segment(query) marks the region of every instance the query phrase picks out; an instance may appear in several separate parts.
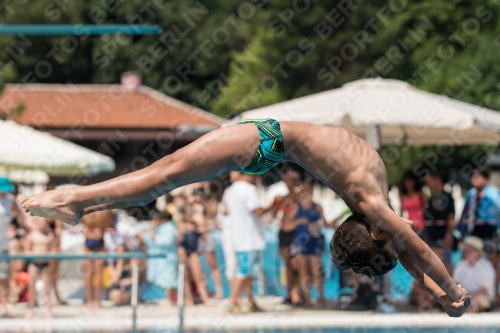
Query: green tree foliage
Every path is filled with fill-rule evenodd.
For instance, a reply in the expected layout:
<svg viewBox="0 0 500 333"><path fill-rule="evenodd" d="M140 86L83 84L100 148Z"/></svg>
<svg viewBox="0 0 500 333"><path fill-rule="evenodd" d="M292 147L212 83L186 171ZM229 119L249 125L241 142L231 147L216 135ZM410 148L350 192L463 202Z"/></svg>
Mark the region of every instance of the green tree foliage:
<svg viewBox="0 0 500 333"><path fill-rule="evenodd" d="M278 24L270 25L272 34L257 32L247 50L233 53L233 62L237 62L257 43L267 56L259 56L259 68L273 69L281 61L285 62L280 72L275 69L274 74L279 83L276 95L285 100L339 87L345 83L365 77L377 76L405 80L422 89L478 104L482 103L499 111L500 104L497 98L486 99L487 95L498 90L496 86L500 72L494 66L500 46L498 19L500 12L500 4L496 1L456 1L450 2L421 1L407 2L370 1L343 12L336 3L319 1L305 13L295 13L290 21L292 25L283 34ZM238 92L238 87L232 85L226 89L222 89L222 93L212 110L222 115L242 111L229 109L234 102L245 97L246 92ZM266 71L241 77L236 85L258 87L261 79L270 73ZM303 52L303 61L294 61L299 66L291 67L294 59L290 56L300 49L300 42L305 38L314 46L314 53ZM278 18L288 8L270 4L268 10L273 10ZM262 94L256 104L262 106L275 101ZM468 74L463 72L469 72L475 75L470 81L465 78ZM258 106L248 105L247 110ZM333 29L335 23L339 28ZM286 61L288 55L290 62Z"/></svg>

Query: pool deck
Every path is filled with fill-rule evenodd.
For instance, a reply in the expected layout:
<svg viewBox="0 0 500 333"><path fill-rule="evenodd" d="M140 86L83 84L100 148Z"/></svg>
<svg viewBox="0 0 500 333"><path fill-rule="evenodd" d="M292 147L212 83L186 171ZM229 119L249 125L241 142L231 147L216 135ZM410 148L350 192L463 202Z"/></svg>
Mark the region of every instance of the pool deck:
<svg viewBox="0 0 500 333"><path fill-rule="evenodd" d="M443 312L421 313L404 306L399 308L406 311L394 314L386 314L376 311L341 311L337 305L331 304L329 309L303 309L295 308L280 304L281 298L275 297L262 297L257 300L265 312L240 315L229 314L224 311L224 306L228 301L216 301L212 307L200 306L187 307L185 311L185 328L201 328L205 330L236 329L250 328L261 329L304 327L312 329L326 327L351 328L366 329L380 327L399 327L419 329L425 327L500 327L500 315L498 311L480 314L466 314L460 318L449 318ZM23 318L27 308L25 304L16 306L12 309L13 319L0 318L0 331L55 330L75 331L90 330L126 330L132 328L132 308L128 306L120 307L112 307L105 302L102 309L86 309L81 302L73 302L69 305L54 307L52 312L54 319L45 319L43 308L37 308L34 318L28 320ZM179 312L177 308L165 308L153 303L139 305L137 315L137 329L170 329L174 330L179 327Z"/></svg>

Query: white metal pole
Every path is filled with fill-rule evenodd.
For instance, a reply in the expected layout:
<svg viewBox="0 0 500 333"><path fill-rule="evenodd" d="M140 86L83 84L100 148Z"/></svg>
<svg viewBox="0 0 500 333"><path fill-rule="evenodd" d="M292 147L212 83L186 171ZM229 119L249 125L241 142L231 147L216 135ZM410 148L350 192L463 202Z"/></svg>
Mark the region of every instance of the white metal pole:
<svg viewBox="0 0 500 333"><path fill-rule="evenodd" d="M185 270L185 266L183 263L179 263L178 270L178 295L179 317L179 332L183 332L184 330L184 298Z"/></svg>
<svg viewBox="0 0 500 333"><path fill-rule="evenodd" d="M381 137L380 126L378 125L372 125L367 127L366 140L374 149L379 150L381 147Z"/></svg>
<svg viewBox="0 0 500 333"><path fill-rule="evenodd" d="M258 295L263 297L264 293L265 279L264 275L263 264L263 253L261 250L258 255L259 255L259 263L258 282Z"/></svg>
<svg viewBox="0 0 500 333"><path fill-rule="evenodd" d="M132 282L131 299L132 315L132 319L133 327L132 332L136 332L137 307L138 301L138 267L137 263L134 263L132 269Z"/></svg>

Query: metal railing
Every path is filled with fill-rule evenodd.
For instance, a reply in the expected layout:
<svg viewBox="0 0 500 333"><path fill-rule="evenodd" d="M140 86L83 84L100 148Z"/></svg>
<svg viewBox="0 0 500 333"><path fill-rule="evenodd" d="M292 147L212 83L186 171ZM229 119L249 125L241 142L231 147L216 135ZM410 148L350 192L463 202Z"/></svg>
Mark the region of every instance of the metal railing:
<svg viewBox="0 0 500 333"><path fill-rule="evenodd" d="M103 259L142 259L144 260L157 258L165 258L165 255L155 254L157 255L151 255L140 253L129 252L127 253L111 253L101 252L99 253L63 253L41 254L0 254L0 261L20 260L24 260L28 261L33 260L83 260L88 259L92 260ZM137 310L139 294L139 273L137 263L132 264L132 283L131 296L132 318L132 332L137 332ZM179 332L183 332L184 326L184 275L185 269L184 264L179 263L178 270L178 296L179 318Z"/></svg>
<svg viewBox="0 0 500 333"><path fill-rule="evenodd" d="M0 261L17 260L27 260L27 261L36 259L41 260L79 260L90 259L94 260L99 259L143 259L162 258L166 255L150 255L142 253L136 252L114 253L100 252L95 253L59 253L37 254L28 254L24 253L14 254L0 254Z"/></svg>

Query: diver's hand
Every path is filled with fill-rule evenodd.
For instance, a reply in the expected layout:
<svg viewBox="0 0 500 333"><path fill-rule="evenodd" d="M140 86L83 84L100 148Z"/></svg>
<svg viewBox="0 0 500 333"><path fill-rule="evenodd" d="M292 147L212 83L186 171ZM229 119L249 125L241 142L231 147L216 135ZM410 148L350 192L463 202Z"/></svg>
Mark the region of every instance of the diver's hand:
<svg viewBox="0 0 500 333"><path fill-rule="evenodd" d="M452 300L445 294L439 297L439 302L443 307L446 313L451 317L460 317L465 313L467 309L470 304L471 298L470 294L459 284L458 286L462 291L462 296L460 300L456 301Z"/></svg>

